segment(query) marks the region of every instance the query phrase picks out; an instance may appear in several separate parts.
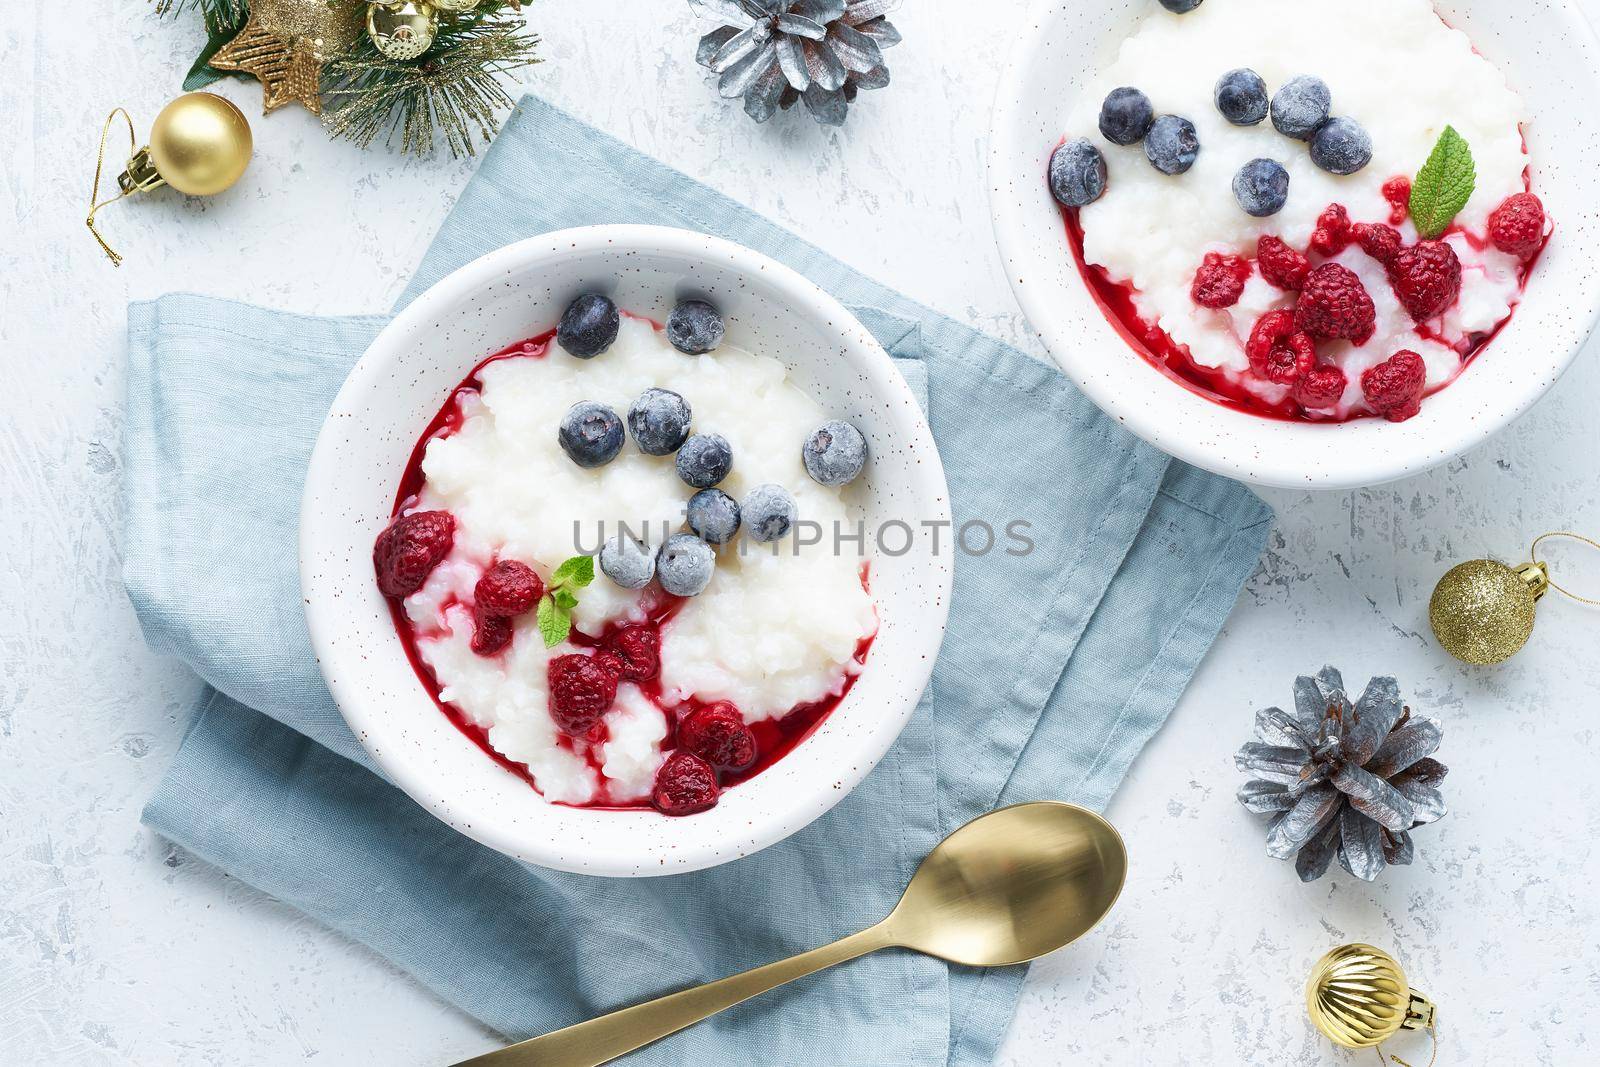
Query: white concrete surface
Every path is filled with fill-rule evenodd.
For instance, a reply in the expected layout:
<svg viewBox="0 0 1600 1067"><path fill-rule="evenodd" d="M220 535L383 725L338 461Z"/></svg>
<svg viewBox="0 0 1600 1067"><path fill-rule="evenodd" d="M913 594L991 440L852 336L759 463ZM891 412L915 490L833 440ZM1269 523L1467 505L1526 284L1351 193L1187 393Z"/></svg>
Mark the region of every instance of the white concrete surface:
<svg viewBox="0 0 1600 1067"><path fill-rule="evenodd" d="M1512 430L1448 467L1394 486L1342 495L1268 494L1281 516L1266 559L1193 687L1111 807L1135 857L1130 889L1108 927L1036 969L1000 1062L1021 1065L1348 1062L1309 1032L1299 993L1309 963L1334 942L1362 938L1393 948L1442 1007L1444 1062L1566 1064L1595 1058L1588 1022L1600 1012L1600 918L1595 714L1600 690L1600 614L1552 597L1529 650L1500 670L1463 669L1428 637L1424 608L1434 580L1454 561L1487 553L1519 558L1535 533L1558 526L1600 531L1600 371L1593 346L1552 395ZM111 105L127 104L144 128L176 88L201 39L194 23L158 23L144 4L92 5L99 13L37 0L8 5L0 34L0 560L0 1064L437 1064L490 1047L490 1036L366 951L166 844L138 826L137 812L180 741L195 682L143 646L118 580L119 440L125 302L183 288L322 314L377 309L392 302L473 164L417 161L328 141L310 116L294 110L261 119L256 85L226 83L256 125L258 160L240 188L206 203L164 194L111 209L104 227L129 260L115 271L82 227L99 123ZM700 28L677 0L541 0L530 9L548 44L526 84L588 120L796 228L859 268L1013 343L1033 347L1000 270L989 232L982 161L992 87L1010 39L1022 26L1023 0L914 0L898 19L908 40L892 54L896 85L867 99L842 134L797 119L758 129L717 98L691 57ZM1418 835L1419 862L1365 886L1340 875L1307 887L1262 851L1263 827L1235 805L1233 754L1258 706L1288 700L1291 677L1331 661L1358 686L1371 672L1396 673L1413 703L1445 719L1450 817ZM1570 555L1571 571L1600 586L1600 560ZM1419 1064L1425 1042L1395 1048Z"/></svg>

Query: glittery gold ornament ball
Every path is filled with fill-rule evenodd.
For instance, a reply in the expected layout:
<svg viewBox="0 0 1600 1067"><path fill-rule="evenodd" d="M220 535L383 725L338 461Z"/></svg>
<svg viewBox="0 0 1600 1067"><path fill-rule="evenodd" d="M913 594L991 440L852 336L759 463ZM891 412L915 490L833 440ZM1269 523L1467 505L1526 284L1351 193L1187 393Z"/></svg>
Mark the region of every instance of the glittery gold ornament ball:
<svg viewBox="0 0 1600 1067"><path fill-rule="evenodd" d="M391 3L374 3L369 6L367 17L367 32L377 49L388 58L400 61L409 61L420 57L431 48L437 31L437 12L432 3L414 0Z"/></svg>
<svg viewBox="0 0 1600 1067"><path fill-rule="evenodd" d="M1450 654L1468 663L1481 665L1496 664L1510 658L1523 647L1533 632L1537 599L1548 583L1542 565L1534 564L1519 571L1495 561L1482 559L1465 562L1451 569L1439 582L1430 601L1429 620L1439 642Z"/></svg>
<svg viewBox="0 0 1600 1067"><path fill-rule="evenodd" d="M441 10L453 12L462 12L472 10L477 7L480 0L431 0L434 6Z"/></svg>

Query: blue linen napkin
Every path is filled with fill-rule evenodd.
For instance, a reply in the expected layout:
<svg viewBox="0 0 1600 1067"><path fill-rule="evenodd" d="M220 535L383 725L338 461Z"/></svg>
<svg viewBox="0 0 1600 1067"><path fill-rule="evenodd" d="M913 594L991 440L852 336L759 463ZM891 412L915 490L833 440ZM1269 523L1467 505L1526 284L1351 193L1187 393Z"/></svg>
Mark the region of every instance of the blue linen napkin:
<svg viewBox="0 0 1600 1067"><path fill-rule="evenodd" d="M918 861L949 829L999 804L1051 797L1102 808L1205 654L1257 560L1273 515L1248 489L1173 461L1125 433L1053 369L874 283L739 205L530 96L520 103L427 254L403 301L488 249L556 228L608 221L679 225L730 238L794 266L853 309L885 346L922 397L947 471L956 520L1018 516L1033 522L1035 552L958 560L948 639L917 714L881 765L830 813L782 843L719 869L662 879L621 881L560 874L514 862L448 830L374 772L319 680L301 616L295 553L301 480L318 425L348 369L386 320L382 317L310 318L180 294L130 308L125 464L125 583L151 645L187 661L210 686L177 758L144 812L145 823L190 851L371 947L507 1038L532 1036L644 998L807 949L876 921L890 908ZM629 1064L977 1064L990 1062L1012 1014L1025 970L955 969L908 952L880 953L762 997L627 1058ZM997 458L991 440L1001 427L1009 447Z"/></svg>

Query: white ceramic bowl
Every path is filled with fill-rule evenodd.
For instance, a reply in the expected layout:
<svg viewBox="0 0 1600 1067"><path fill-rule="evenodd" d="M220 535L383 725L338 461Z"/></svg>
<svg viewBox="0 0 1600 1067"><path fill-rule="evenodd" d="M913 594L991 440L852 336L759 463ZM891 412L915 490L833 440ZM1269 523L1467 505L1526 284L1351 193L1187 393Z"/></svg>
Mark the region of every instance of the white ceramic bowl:
<svg viewBox="0 0 1600 1067"><path fill-rule="evenodd" d="M1145 15L1156 9L1156 0L1085 3L1080 0L1047 0L1034 8L1000 82L991 133L989 172L994 229L1010 283L1024 312L1057 362L1097 404L1151 444L1200 467L1260 484L1331 489L1374 484L1409 475L1453 458L1512 422L1546 392L1572 361L1600 314L1600 216L1593 211L1600 189L1600 51L1587 19L1567 0L1438 0L1437 9L1503 71L1526 104L1534 189L1555 219L1555 233L1529 280L1524 300L1499 338L1454 383L1430 397L1419 416L1399 425L1369 418L1345 424L1292 423L1256 417L1209 401L1164 376L1129 346L1108 322L1081 279L1045 178L1049 156L1065 132L1063 124L1079 93Z"/></svg>
<svg viewBox="0 0 1600 1067"><path fill-rule="evenodd" d="M943 468L919 405L884 350L840 304L789 268L729 242L686 231L647 226L605 226L560 231L503 248L460 269L420 296L383 331L352 370L321 431L309 468L301 519L301 574L307 619L322 673L352 731L391 779L433 814L465 834L519 859L562 870L612 876L659 875L703 868L754 852L808 824L843 798L883 756L909 719L928 680L943 635L951 585L951 560L922 553L871 556L871 584L882 624L863 672L847 697L816 732L766 771L725 793L716 808L687 818L668 818L649 810L607 811L554 805L489 758L439 710L409 664L372 573L372 541L387 523L402 471L419 436L453 389L485 355L553 327L569 300L585 290L607 291L623 308L664 321L678 295L704 295L719 305L728 321L728 343L778 358L826 411L852 420L868 438L872 461L855 492L869 523L950 519Z"/></svg>

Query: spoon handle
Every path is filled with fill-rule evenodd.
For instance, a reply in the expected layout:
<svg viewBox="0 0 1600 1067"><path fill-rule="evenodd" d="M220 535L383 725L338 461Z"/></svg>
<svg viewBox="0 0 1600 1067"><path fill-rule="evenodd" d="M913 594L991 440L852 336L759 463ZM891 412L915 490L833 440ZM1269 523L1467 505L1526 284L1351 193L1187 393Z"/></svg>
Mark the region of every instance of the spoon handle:
<svg viewBox="0 0 1600 1067"><path fill-rule="evenodd" d="M833 943L783 960L617 1011L459 1063L454 1067L596 1067L687 1027L725 1009L778 986L894 944L886 921Z"/></svg>

